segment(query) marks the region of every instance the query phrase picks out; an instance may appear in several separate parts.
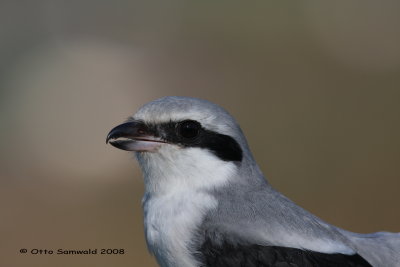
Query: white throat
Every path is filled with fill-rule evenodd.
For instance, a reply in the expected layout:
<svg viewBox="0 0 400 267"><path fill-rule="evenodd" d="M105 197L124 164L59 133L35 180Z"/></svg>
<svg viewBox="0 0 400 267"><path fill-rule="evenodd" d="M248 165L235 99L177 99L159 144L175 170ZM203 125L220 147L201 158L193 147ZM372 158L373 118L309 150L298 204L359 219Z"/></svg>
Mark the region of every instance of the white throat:
<svg viewBox="0 0 400 267"><path fill-rule="evenodd" d="M194 191L211 189L222 186L228 182L236 171L237 166L233 163L228 161L223 161L207 150L199 148L183 148L176 145L165 144L155 153L136 153L137 157L143 172L146 193L161 195L172 193L179 191Z"/></svg>
<svg viewBox="0 0 400 267"><path fill-rule="evenodd" d="M143 201L145 232L148 248L156 257L161 266L190 267L199 265L190 254L189 247L195 237L194 232L201 223L207 211L216 208L219 203L207 190L223 186L233 179L237 168L234 163L221 160L208 151L200 148L182 148L172 145L164 145L155 153L138 153L137 157L143 172L146 190Z"/></svg>

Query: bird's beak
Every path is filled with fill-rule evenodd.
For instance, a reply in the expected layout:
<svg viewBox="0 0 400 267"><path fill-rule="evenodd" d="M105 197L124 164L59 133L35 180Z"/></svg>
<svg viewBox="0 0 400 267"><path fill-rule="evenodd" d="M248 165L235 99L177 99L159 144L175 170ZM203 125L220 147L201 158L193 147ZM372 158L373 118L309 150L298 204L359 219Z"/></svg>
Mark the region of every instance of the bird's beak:
<svg viewBox="0 0 400 267"><path fill-rule="evenodd" d="M128 151L149 152L153 152L157 150L162 144L166 142L158 138L151 134L146 126L141 122L133 121L131 122L127 122L117 126L111 130L107 136L106 142L117 148Z"/></svg>

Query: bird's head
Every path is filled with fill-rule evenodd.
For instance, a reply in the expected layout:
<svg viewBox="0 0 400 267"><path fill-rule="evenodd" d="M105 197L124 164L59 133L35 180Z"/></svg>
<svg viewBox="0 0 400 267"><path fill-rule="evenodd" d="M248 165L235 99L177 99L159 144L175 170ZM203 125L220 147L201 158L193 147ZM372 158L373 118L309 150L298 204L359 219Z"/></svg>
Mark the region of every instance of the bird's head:
<svg viewBox="0 0 400 267"><path fill-rule="evenodd" d="M134 151L142 169L147 185L160 187L163 180L171 185L175 179L179 185L199 186L206 185L218 185L224 183L242 164L244 160L251 158L245 138L240 128L232 116L222 108L208 101L195 98L183 97L165 97L146 104L124 123L113 128L107 136L107 142L119 149L130 151Z"/></svg>

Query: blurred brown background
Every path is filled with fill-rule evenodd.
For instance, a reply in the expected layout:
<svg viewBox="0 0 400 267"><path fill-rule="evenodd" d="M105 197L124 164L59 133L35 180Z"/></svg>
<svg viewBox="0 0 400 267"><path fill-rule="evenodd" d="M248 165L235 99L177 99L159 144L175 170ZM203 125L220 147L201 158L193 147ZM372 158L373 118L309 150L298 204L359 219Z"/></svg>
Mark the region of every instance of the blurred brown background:
<svg viewBox="0 0 400 267"><path fill-rule="evenodd" d="M121 122L146 102L167 95L182 95L204 98L222 105L236 117L246 134L256 159L273 186L307 209L329 222L352 231L369 232L381 230L400 231L399 193L400 181L400 104L400 1L275 1L271 2L185 1L6 1L0 3L0 117L1 121L0 184L0 266L117 266L157 266L147 252L142 227L141 200L143 185L138 167L132 156L105 144L105 136L111 128ZM123 255L20 255L20 248L58 249L123 248L127 252Z"/></svg>

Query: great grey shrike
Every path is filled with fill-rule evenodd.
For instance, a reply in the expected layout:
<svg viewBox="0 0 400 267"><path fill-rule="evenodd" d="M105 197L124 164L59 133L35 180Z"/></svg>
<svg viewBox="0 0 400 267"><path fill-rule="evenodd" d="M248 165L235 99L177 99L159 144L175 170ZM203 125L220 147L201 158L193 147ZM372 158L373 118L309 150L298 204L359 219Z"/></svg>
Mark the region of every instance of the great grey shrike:
<svg viewBox="0 0 400 267"><path fill-rule="evenodd" d="M219 106L205 100L186 97L165 97L146 104L124 123L111 130L107 137L107 142L121 150L134 151L143 173L145 184L145 192L142 203L144 212L145 235L149 251L155 256L161 267L194 267L207 266L211 267L314 266L365 266L388 267L400 266L400 234L383 232L368 234L359 234L346 231L325 222L297 205L271 187L262 174L250 151L245 137L236 121L229 113Z"/></svg>

